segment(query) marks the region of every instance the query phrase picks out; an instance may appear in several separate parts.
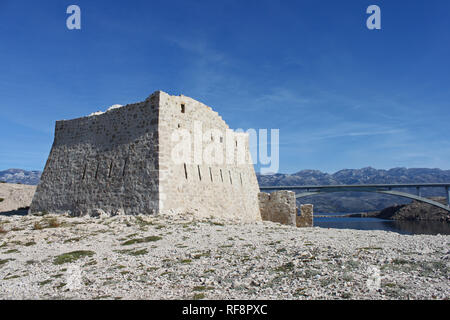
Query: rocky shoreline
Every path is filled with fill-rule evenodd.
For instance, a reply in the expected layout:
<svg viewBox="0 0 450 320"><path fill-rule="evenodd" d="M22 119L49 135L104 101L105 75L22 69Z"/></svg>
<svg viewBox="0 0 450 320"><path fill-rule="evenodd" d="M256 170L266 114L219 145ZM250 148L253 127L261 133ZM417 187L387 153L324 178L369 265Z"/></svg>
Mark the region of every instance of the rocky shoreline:
<svg viewBox="0 0 450 320"><path fill-rule="evenodd" d="M247 223L209 219L196 220L192 214L179 216L124 216L93 218L86 217L76 218L51 215L41 216L0 216L0 299L448 299L450 294L449 272L450 260L450 235L402 235L390 232L328 229L315 227L299 228L269 222Z"/></svg>
<svg viewBox="0 0 450 320"><path fill-rule="evenodd" d="M380 211L375 211L334 215L332 217L341 217L364 218L375 218L391 220L418 221L438 221L450 223L450 213L447 211L442 209L422 202L414 201L408 204L396 205L386 208ZM441 197L437 197L432 199L446 205L446 199ZM330 217L329 215L314 214L315 217Z"/></svg>

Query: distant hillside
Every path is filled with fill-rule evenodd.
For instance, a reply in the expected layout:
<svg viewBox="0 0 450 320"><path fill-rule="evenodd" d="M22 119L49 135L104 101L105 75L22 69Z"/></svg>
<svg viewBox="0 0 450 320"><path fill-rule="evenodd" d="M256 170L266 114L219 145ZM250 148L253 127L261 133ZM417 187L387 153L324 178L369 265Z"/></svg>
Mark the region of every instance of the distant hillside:
<svg viewBox="0 0 450 320"><path fill-rule="evenodd" d="M37 185L39 182L41 174L41 171L28 171L20 169L7 169L9 170L0 171L0 181L6 182L9 183L18 183L30 185Z"/></svg>
<svg viewBox="0 0 450 320"><path fill-rule="evenodd" d="M387 170L380 170L369 167L360 169L344 169L332 174L324 173L317 170L303 170L293 174L257 175L260 186L303 185L362 184L414 183L443 183L450 182L450 170L419 168L395 168ZM410 203L408 199L393 196L389 196L373 193L345 192L347 193L339 193L319 195L298 199L298 203L310 203L314 204L314 211L317 213L340 212L344 213L353 212L376 211L395 205ZM445 196L443 189L436 188L427 188L422 190L422 195L427 197L434 196ZM404 190L414 193L416 190Z"/></svg>
<svg viewBox="0 0 450 320"><path fill-rule="evenodd" d="M396 183L443 183L450 182L450 170L419 168L395 168L387 170L380 170L369 167L360 169L344 169L332 174L326 173L316 170L303 170L293 174L257 175L260 186L301 185L359 184ZM400 205L412 202L404 198L371 193L345 192L347 193L339 193L319 195L299 199L298 203L313 203L315 213L339 212L346 213L374 211L378 211L396 205ZM19 183L33 185L37 185L42 172L38 171L28 171L20 169L9 169L0 172L0 181L4 181L10 183ZM446 196L442 189L427 188L422 191L423 195L428 197L435 196ZM415 192L415 190L404 190L406 191Z"/></svg>
<svg viewBox="0 0 450 320"><path fill-rule="evenodd" d="M443 209L421 202L413 201L412 203L405 205L399 205L386 208L377 213L370 215L376 217L384 219L401 220L430 220L445 221L450 222L450 213ZM433 199L443 204L446 204L446 198L435 198Z"/></svg>

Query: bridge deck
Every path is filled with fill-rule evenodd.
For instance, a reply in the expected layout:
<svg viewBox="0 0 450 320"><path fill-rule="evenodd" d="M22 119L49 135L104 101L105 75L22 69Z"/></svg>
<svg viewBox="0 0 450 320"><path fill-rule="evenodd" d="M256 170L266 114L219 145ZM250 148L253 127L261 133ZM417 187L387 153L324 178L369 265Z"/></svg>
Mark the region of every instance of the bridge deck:
<svg viewBox="0 0 450 320"><path fill-rule="evenodd" d="M416 184L410 183L408 184L382 184L348 185L314 185L292 186L261 186L259 190L303 190L303 192L296 194L297 198L309 196L321 193L346 192L375 192L379 193L399 196L419 201L430 204L450 212L450 183L420 183ZM447 206L436 201L421 196L420 189L428 187L444 187L446 191L447 201ZM393 191L392 189L402 189L405 188L416 188L416 195L409 193L397 191Z"/></svg>
<svg viewBox="0 0 450 320"><path fill-rule="evenodd" d="M420 187L418 188L427 187L450 187L450 183L423 183L421 184L376 184L342 185L314 185L292 186L260 186L260 190L287 190L294 189L298 190L311 189L336 189L334 188L343 189L352 188L356 189L363 188L415 188Z"/></svg>

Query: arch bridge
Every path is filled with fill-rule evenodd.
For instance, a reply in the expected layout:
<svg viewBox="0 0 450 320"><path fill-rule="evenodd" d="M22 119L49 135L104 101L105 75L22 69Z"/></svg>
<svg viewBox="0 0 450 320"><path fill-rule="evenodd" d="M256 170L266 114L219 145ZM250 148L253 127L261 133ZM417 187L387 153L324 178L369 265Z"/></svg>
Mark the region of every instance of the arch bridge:
<svg viewBox="0 0 450 320"><path fill-rule="evenodd" d="M302 191L296 194L296 198L300 198L323 193L344 192L373 192L403 197L426 203L440 208L450 212L450 183L427 183L423 184L376 184L354 185L316 185L294 186L261 186L259 190L283 190ZM421 195L421 190L424 188L431 188L438 188L436 187L445 188L447 200L447 204L446 205L430 199L426 198ZM404 189L407 188L416 188L416 193L414 194L407 192L395 190L393 189Z"/></svg>

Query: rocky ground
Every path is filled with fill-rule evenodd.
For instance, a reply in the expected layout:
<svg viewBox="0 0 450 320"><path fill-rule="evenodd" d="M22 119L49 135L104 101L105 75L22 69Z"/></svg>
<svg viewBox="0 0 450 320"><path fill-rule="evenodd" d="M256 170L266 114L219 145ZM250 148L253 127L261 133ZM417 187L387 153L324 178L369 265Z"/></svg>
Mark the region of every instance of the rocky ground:
<svg viewBox="0 0 450 320"><path fill-rule="evenodd" d="M212 219L195 220L192 215L172 217L124 216L93 218L74 218L63 216L46 215L42 216L0 216L0 299L448 299L450 295L449 269L450 259L450 236L404 235L382 231L366 231L291 227L268 222L246 224Z"/></svg>

